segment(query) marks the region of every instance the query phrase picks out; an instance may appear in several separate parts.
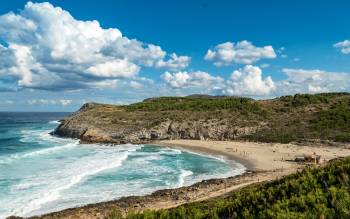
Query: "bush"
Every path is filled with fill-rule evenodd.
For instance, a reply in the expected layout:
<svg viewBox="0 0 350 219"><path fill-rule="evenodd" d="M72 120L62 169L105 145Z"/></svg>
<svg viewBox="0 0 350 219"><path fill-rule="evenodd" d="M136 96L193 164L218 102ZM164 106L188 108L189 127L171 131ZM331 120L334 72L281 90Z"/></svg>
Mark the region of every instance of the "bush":
<svg viewBox="0 0 350 219"><path fill-rule="evenodd" d="M285 96L278 98L283 102L284 102L286 106L298 107L305 106L306 106L310 104L329 103L332 99L332 98L342 96L349 96L349 94L347 93L322 93L318 94L314 94L316 95L310 94L296 94L293 96Z"/></svg>
<svg viewBox="0 0 350 219"><path fill-rule="evenodd" d="M350 141L350 100L346 101L342 101L337 103L329 110L322 111L316 114L316 118L313 120L311 122L313 130L317 131L326 137L332 139L339 141Z"/></svg>
<svg viewBox="0 0 350 219"><path fill-rule="evenodd" d="M228 109L234 109L241 110L244 112L256 112L260 110L259 106L254 100L247 98L222 97L204 98L182 97L163 97L159 98L146 100L142 102L124 106L127 111L174 111L210 111Z"/></svg>

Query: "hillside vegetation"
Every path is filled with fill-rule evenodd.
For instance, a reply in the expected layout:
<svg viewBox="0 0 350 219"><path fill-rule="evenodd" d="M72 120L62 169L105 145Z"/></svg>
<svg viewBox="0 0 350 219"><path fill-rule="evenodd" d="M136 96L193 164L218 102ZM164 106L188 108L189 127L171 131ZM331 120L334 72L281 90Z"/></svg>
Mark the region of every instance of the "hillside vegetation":
<svg viewBox="0 0 350 219"><path fill-rule="evenodd" d="M248 98L218 96L220 97L194 95L186 97L171 97L151 98L135 104L118 106L92 103L84 105L81 110L66 119L55 132L60 135L79 138L85 141L97 142L134 143L142 143L155 140L170 139L200 139L223 140L243 140L267 142L276 142L287 143L293 141L303 141L313 139L343 142L350 142L350 93L325 93L323 94L299 94L291 96L285 96L269 100L255 100Z"/></svg>
<svg viewBox="0 0 350 219"><path fill-rule="evenodd" d="M227 196L210 200L188 204L168 210L150 211L146 211L141 214L131 213L125 217L131 219L153 219L158 218L162 219L183 218L263 218L286 218L290 219L294 218L298 219L305 218L334 218L341 219L350 218L350 158L334 161L322 168L306 168L302 172L287 176L279 180L268 183L250 186L238 191L229 193ZM122 218L121 213L116 210L108 217L111 219L117 219Z"/></svg>

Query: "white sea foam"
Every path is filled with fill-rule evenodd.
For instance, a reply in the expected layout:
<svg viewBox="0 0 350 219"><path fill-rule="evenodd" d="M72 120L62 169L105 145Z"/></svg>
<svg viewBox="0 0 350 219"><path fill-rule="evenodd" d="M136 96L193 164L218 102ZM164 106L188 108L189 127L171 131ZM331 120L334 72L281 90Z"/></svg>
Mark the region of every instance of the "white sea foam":
<svg viewBox="0 0 350 219"><path fill-rule="evenodd" d="M108 200L114 198L131 195L144 195L160 189L179 187L198 182L204 179L230 176L242 173L244 167L238 164L230 171L227 164L221 164L226 168L220 169L220 162L211 160L213 167L218 167L220 171L210 169L206 172L196 173L196 165L192 166L191 161L183 159L183 151L166 147L156 151L142 150L143 145L121 145L115 146L96 144L79 144L77 140L62 139L46 135L43 130L33 132L36 139L41 140L46 144L53 143L54 146L24 153L12 158L24 160L11 163L11 167L19 169L15 172L0 172L0 177L6 177L17 180L12 182L7 191L9 195L0 198L0 206L5 204L8 208L0 210L0 218L11 215L30 216L46 213L80 205ZM212 156L188 152L203 157L215 158L220 161L223 159ZM6 170L5 166L0 166L0 170ZM23 135L29 135L29 132L24 132Z"/></svg>
<svg viewBox="0 0 350 219"><path fill-rule="evenodd" d="M103 144L97 143L99 144L82 144L80 145L85 145L90 147L94 147L98 149L113 149L113 151L132 151L137 150L145 146L141 144L124 144L120 145L110 144Z"/></svg>
<svg viewBox="0 0 350 219"><path fill-rule="evenodd" d="M19 153L14 154L6 157L7 158L0 159L0 164L7 164L12 162L16 160L20 160L20 159L32 157L41 155L53 153L63 150L69 149L75 147L79 144L79 141L78 140L74 140L74 142L71 142L66 144L62 146L58 146L46 148L44 148L37 150L29 152Z"/></svg>
<svg viewBox="0 0 350 219"><path fill-rule="evenodd" d="M187 170L181 169L181 174L180 172L178 186L179 187L185 186L184 185L186 177L193 175L193 172L189 170Z"/></svg>
<svg viewBox="0 0 350 219"><path fill-rule="evenodd" d="M234 162L234 168L232 168L232 170L224 176L226 177L240 175L244 173L247 169L245 166L240 163L236 162Z"/></svg>
<svg viewBox="0 0 350 219"><path fill-rule="evenodd" d="M177 149L168 148L164 148L159 151L153 152L139 152L136 154L135 155L141 156L145 156L147 160L156 159L160 158L161 155L178 155L182 154L182 151Z"/></svg>
<svg viewBox="0 0 350 219"><path fill-rule="evenodd" d="M28 216L33 212L39 209L44 205L59 199L63 191L67 190L76 185L83 182L85 180L90 176L95 175L103 171L116 168L122 165L122 162L128 158L129 152L123 152L118 154L118 156L111 156L101 160L102 156L101 155L95 156L89 157L89 159L84 159L66 167L58 173L58 175L62 174L62 178L52 175L51 177L49 173L49 179L45 180L51 180L46 187L46 188L38 191L29 198L20 208L16 210L16 214ZM97 160L91 160L95 157ZM38 179L36 183L40 183ZM100 154L105 155L105 152ZM69 173L62 173L66 171ZM28 186L28 184L24 186Z"/></svg>
<svg viewBox="0 0 350 219"><path fill-rule="evenodd" d="M53 120L55 121L50 121L47 123L52 124L59 124L61 123L57 120Z"/></svg>
<svg viewBox="0 0 350 219"><path fill-rule="evenodd" d="M49 134L52 130L50 129L45 129L43 130L21 130L21 137L20 141L24 143L30 143L34 141L40 144L49 145L52 147L43 147L45 148L40 147L35 150L27 152L23 152L10 155L8 155L5 157L0 157L0 164L7 164L20 159L38 156L40 155L49 154L76 147L80 142L77 140L60 138ZM58 146L51 146L56 144Z"/></svg>
<svg viewBox="0 0 350 219"><path fill-rule="evenodd" d="M24 158L29 157L36 156L40 155L53 153L62 150L64 150L78 146L79 142L78 140L75 141L62 146L57 146L43 149L39 150L24 154L19 156L20 158Z"/></svg>
<svg viewBox="0 0 350 219"><path fill-rule="evenodd" d="M58 142L63 141L66 139L59 138L54 136L49 133L53 131L52 129L48 129L36 130L24 129L26 130L21 130L21 137L20 141L24 143L35 142L42 143L42 141L47 142L45 141L54 142Z"/></svg>
<svg viewBox="0 0 350 219"><path fill-rule="evenodd" d="M172 148L166 148L164 149L159 152L160 154L173 155L177 155L182 153L182 151L178 149Z"/></svg>
<svg viewBox="0 0 350 219"><path fill-rule="evenodd" d="M227 158L226 160L225 157L220 155L214 155L216 156L209 154L205 153L201 153L190 151L191 150L182 149L182 151L192 154L204 157L207 157L218 160L222 162L227 162Z"/></svg>

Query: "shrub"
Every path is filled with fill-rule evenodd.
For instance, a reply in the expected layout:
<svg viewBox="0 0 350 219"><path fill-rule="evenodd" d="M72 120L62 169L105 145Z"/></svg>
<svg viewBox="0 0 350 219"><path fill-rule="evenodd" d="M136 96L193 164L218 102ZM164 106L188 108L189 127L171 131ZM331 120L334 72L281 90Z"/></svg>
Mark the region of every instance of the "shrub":
<svg viewBox="0 0 350 219"><path fill-rule="evenodd" d="M156 211L147 211L143 213L128 215L128 219L175 218L278 218L350 218L350 158L345 158L347 159L334 161L324 167L318 168L311 167L303 170L302 172L287 176L279 180L263 184L250 186L238 191L230 193L227 197L192 203L171 209ZM115 219L112 214L109 218Z"/></svg>

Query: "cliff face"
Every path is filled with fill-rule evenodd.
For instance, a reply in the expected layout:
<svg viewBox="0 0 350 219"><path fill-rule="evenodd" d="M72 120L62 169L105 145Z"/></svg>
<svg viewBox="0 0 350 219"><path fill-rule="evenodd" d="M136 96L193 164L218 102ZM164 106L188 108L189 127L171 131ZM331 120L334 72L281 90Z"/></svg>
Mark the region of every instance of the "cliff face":
<svg viewBox="0 0 350 219"><path fill-rule="evenodd" d="M332 119L338 116L334 108L342 107L340 118L350 116L350 99L348 94L323 94L319 95L296 96L284 97L272 100L257 101L245 98L196 96L184 98L156 98L148 99L143 102L125 106L117 106L93 103L84 104L80 110L63 120L54 133L60 136L78 138L84 142L97 142L122 144L127 143L145 143L158 140L171 139L184 139L237 140L235 139L272 142L285 142L312 139L336 140L338 134L342 135L341 141L350 141L350 136L345 135L350 129L350 120L346 120L342 126L336 125L325 134L318 130L318 118L330 114ZM335 121L328 121L332 125Z"/></svg>
<svg viewBox="0 0 350 219"><path fill-rule="evenodd" d="M118 124L118 127L114 127L105 120L103 120L99 117L87 119L89 111L79 112L69 117L62 121L61 125L55 130L55 134L62 136L76 138L80 139L83 142L98 142L123 144L126 143L145 143L158 140L175 139L190 139L203 140L207 139L216 140L233 140L245 135L247 135L257 130L260 126L246 127L237 127L233 128L224 120L210 120L206 121L202 120L196 121L175 121L168 118L158 124L150 127L134 124L134 129L130 128L130 124L135 123L135 121L124 120L125 125L123 124ZM95 105L93 111L100 106Z"/></svg>

